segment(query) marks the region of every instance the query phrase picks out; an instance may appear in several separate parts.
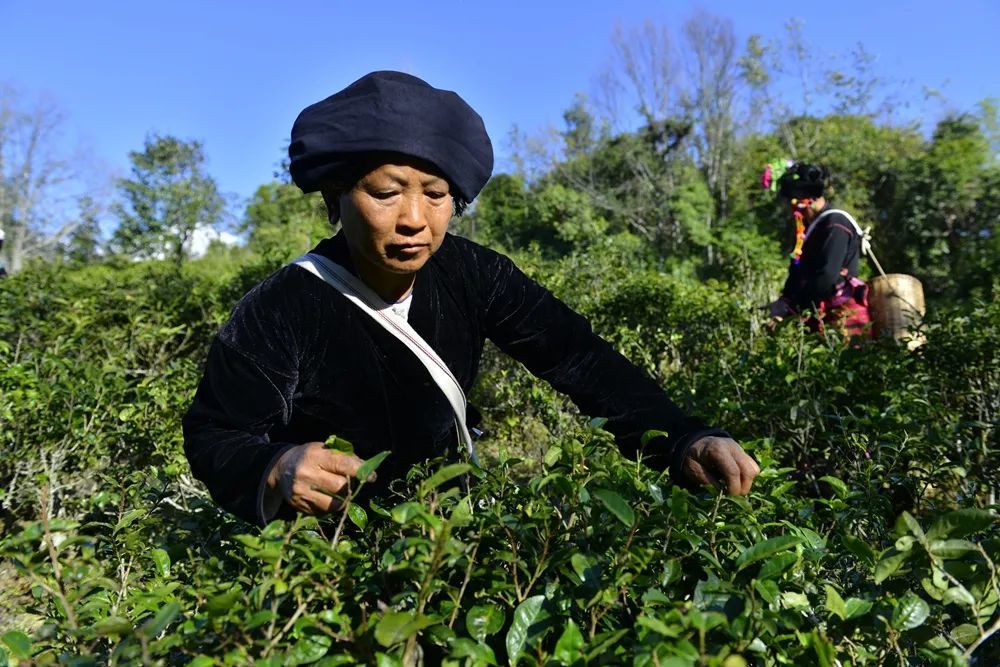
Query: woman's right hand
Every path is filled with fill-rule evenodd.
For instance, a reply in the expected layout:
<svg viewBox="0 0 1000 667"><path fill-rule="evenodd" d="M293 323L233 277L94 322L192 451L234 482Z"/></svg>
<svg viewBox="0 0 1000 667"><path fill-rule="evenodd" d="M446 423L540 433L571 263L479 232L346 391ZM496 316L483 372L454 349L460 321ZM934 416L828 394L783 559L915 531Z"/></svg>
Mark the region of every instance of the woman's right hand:
<svg viewBox="0 0 1000 667"><path fill-rule="evenodd" d="M301 512L309 514L324 514L334 511L342 505L336 495L345 496L351 489L350 484L363 460L354 455L328 449L320 442L311 442L291 448L284 453L273 467L268 477L267 484L272 493L278 493L288 505Z"/></svg>

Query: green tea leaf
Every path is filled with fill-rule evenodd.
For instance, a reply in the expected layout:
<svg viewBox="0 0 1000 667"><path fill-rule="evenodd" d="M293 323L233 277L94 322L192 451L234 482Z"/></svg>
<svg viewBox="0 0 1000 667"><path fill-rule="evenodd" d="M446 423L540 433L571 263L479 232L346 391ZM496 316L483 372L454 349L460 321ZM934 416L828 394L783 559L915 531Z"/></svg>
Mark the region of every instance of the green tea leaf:
<svg viewBox="0 0 1000 667"><path fill-rule="evenodd" d="M494 604L474 605L466 614L466 627L471 637L481 643L485 642L486 638L500 631L505 621L505 615L502 609Z"/></svg>
<svg viewBox="0 0 1000 667"><path fill-rule="evenodd" d="M845 603L842 597L830 584L825 585L826 595L826 600L825 605L827 609L831 614L843 619L847 619L847 612Z"/></svg>
<svg viewBox="0 0 1000 667"><path fill-rule="evenodd" d="M460 637L451 642L450 646L451 650L450 657L460 659L464 658L474 660L474 664L497 665L496 658L492 648L487 645L475 642L468 638Z"/></svg>
<svg viewBox="0 0 1000 667"><path fill-rule="evenodd" d="M136 520L146 514L146 510L142 509L134 509L125 513L120 519L115 526L114 531L116 533L132 524Z"/></svg>
<svg viewBox="0 0 1000 667"><path fill-rule="evenodd" d="M669 434L665 431L652 429L654 430L646 430L641 437L640 442L643 448L653 439L660 437L669 438Z"/></svg>
<svg viewBox="0 0 1000 667"><path fill-rule="evenodd" d="M764 559L791 548L803 542L803 538L791 535L784 535L765 540L762 542L752 545L741 553L736 560L737 569L741 570L748 565L754 562Z"/></svg>
<svg viewBox="0 0 1000 667"><path fill-rule="evenodd" d="M506 636L505 642L510 663L516 665L527 644L530 628L539 616L545 599L545 595L536 595L525 600L515 609L512 624Z"/></svg>
<svg viewBox="0 0 1000 667"><path fill-rule="evenodd" d="M929 550L933 555L943 559L956 559L965 557L969 553L978 551L977 545L971 541L959 539L950 539L942 540L932 539L929 544Z"/></svg>
<svg viewBox="0 0 1000 667"><path fill-rule="evenodd" d="M819 481L827 483L832 488L839 498L846 498L849 494L849 490L846 484L841 480L835 477L827 475L820 478Z"/></svg>
<svg viewBox="0 0 1000 667"><path fill-rule="evenodd" d="M181 607L179 603L175 602L169 602L159 609L155 616L144 623L140 628L140 632L148 639L153 639L166 629L166 628L174 619L179 614Z"/></svg>
<svg viewBox="0 0 1000 667"><path fill-rule="evenodd" d="M424 512L423 507L420 503L413 501L408 501L395 506L390 512L392 520L400 524L406 524L412 519L420 515Z"/></svg>
<svg viewBox="0 0 1000 667"><path fill-rule="evenodd" d="M313 663L325 656L332 642L331 638L322 634L309 634L298 640L292 648L286 655L283 662L283 666L293 666L309 664Z"/></svg>
<svg viewBox="0 0 1000 667"><path fill-rule="evenodd" d="M690 494L684 489L679 486L675 485L671 489L670 508L671 516L679 522L685 522L689 514L689 500Z"/></svg>
<svg viewBox="0 0 1000 667"><path fill-rule="evenodd" d="M31 658L31 642L28 636L22 632L18 631L8 631L2 637L2 641L11 651L14 656L20 659L27 660Z"/></svg>
<svg viewBox="0 0 1000 667"><path fill-rule="evenodd" d="M929 615L930 611L929 605L921 598L915 594L909 593L900 600L896 605L893 613L892 624L894 628L905 631L918 627L926 620Z"/></svg>
<svg viewBox="0 0 1000 667"><path fill-rule="evenodd" d="M567 623L556 645L553 655L554 659L566 665L571 665L582 660L585 643L584 638L579 627L571 618Z"/></svg>
<svg viewBox="0 0 1000 667"><path fill-rule="evenodd" d="M615 492L608 489L597 489L592 492L592 495L596 496L607 509L613 515L627 527L631 527L635 522L635 513L624 498Z"/></svg>
<svg viewBox="0 0 1000 667"><path fill-rule="evenodd" d="M216 595L209 599L206 605L206 611L213 617L222 615L230 611L234 604L242 597L243 593L242 589L238 585L223 593Z"/></svg>
<svg viewBox="0 0 1000 667"><path fill-rule="evenodd" d="M799 558L798 554L793 552L789 552L779 554L768 560L763 564L757 576L760 579L770 579L778 577L782 573L794 564Z"/></svg>
<svg viewBox="0 0 1000 667"><path fill-rule="evenodd" d="M949 512L936 520L927 533L928 539L960 538L985 530L998 519L994 514L988 511L974 508L966 508Z"/></svg>
<svg viewBox="0 0 1000 667"><path fill-rule="evenodd" d="M561 447L554 445L547 450L544 456L544 462L546 466L551 467L560 461L563 451Z"/></svg>
<svg viewBox="0 0 1000 667"><path fill-rule="evenodd" d="M101 635L129 635L133 630L133 624L127 619L120 616L110 616L94 624L93 629L96 634Z"/></svg>
<svg viewBox="0 0 1000 667"><path fill-rule="evenodd" d="M351 502L347 507L348 518L359 528L363 530L366 528L368 521L367 515L364 509L359 505L357 503Z"/></svg>
<svg viewBox="0 0 1000 667"><path fill-rule="evenodd" d="M373 481L372 476L380 465L391 453L391 451L383 451L364 461L359 467L355 475L358 480L368 482Z"/></svg>
<svg viewBox="0 0 1000 667"><path fill-rule="evenodd" d="M150 555L156 567L156 570L160 576L165 577L169 576L170 572L170 559L168 554L163 548L155 548Z"/></svg>
<svg viewBox="0 0 1000 667"><path fill-rule="evenodd" d="M867 543L853 535L847 534L843 534L842 539L844 547L864 563L870 565L876 564L877 556L876 552Z"/></svg>
<svg viewBox="0 0 1000 667"><path fill-rule="evenodd" d="M456 463L443 466L432 475L422 482L420 494L425 495L442 484L468 472L471 468L471 465L464 463Z"/></svg>
<svg viewBox="0 0 1000 667"><path fill-rule="evenodd" d="M924 537L924 532L918 521L908 512L903 511L897 519L896 524L896 528L897 534L904 535L908 532L919 539Z"/></svg>
<svg viewBox="0 0 1000 667"><path fill-rule="evenodd" d="M383 615L376 626L375 637L379 644L387 648L406 640L411 636L434 622L424 615L417 615L414 610L401 612L388 612Z"/></svg>
<svg viewBox="0 0 1000 667"><path fill-rule="evenodd" d="M354 454L354 448L352 443L335 435L330 435L325 442L325 448L332 450L350 454Z"/></svg>
<svg viewBox="0 0 1000 667"><path fill-rule="evenodd" d="M851 597L845 602L845 620L849 620L860 617L868 613L874 605L871 601Z"/></svg>
<svg viewBox="0 0 1000 667"><path fill-rule="evenodd" d="M964 646L969 646L980 638L980 631L975 625L969 624L962 624L951 630L950 634L954 639Z"/></svg>
<svg viewBox="0 0 1000 667"><path fill-rule="evenodd" d="M955 586L946 590L941 601L945 604L956 604L964 606L973 606L976 601L972 594L964 587L959 586Z"/></svg>
<svg viewBox="0 0 1000 667"><path fill-rule="evenodd" d="M909 557L912 552L902 552L883 556L876 565L874 576L874 582L878 584L898 572Z"/></svg>

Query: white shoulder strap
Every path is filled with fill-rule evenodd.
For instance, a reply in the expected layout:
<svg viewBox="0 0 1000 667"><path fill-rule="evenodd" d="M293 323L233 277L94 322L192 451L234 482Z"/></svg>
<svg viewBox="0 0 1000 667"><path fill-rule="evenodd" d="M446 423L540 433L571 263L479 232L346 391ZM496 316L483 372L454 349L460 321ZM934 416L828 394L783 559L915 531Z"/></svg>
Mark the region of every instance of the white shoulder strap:
<svg viewBox="0 0 1000 667"><path fill-rule="evenodd" d="M445 363L406 320L393 313L387 303L366 285L342 266L326 257L313 253L307 253L292 262L328 283L410 349L426 368L451 405L454 413L457 432L472 461L479 465L473 441L466 424L466 398L460 385Z"/></svg>

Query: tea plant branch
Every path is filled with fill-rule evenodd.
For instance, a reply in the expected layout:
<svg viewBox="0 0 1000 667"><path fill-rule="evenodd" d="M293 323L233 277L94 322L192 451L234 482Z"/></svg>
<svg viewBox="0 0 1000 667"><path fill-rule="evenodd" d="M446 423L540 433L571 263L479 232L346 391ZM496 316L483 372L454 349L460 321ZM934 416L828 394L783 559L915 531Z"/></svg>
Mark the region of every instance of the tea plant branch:
<svg viewBox="0 0 1000 667"><path fill-rule="evenodd" d="M48 555L52 566L56 590L42 584L43 588L45 588L61 602L71 630L78 630L79 628L75 614L66 596L62 579L62 570L55 547L51 532L48 508L49 485L47 481L42 487L41 494L41 516Z"/></svg>
<svg viewBox="0 0 1000 667"><path fill-rule="evenodd" d="M297 517L283 537L282 546L281 550L274 564L272 577L275 579L281 575L282 567L283 555L300 523L301 518ZM279 595L274 593L271 598L271 608L272 616L266 636L269 641L273 639L278 617ZM277 641L271 641L270 647L274 645ZM278 634L279 639L285 630Z"/></svg>
<svg viewBox="0 0 1000 667"><path fill-rule="evenodd" d="M709 524L711 528L709 536L709 548L716 560L719 561L719 557L716 548L716 537L717 533L716 526L716 520L723 496L721 489L717 491L716 498L709 520Z"/></svg>
<svg viewBox="0 0 1000 667"><path fill-rule="evenodd" d="M347 477L347 496L341 509L341 515L337 527L331 540L331 548L336 549L348 516L349 506L358 493L365 482L360 483L357 490L351 493L351 479Z"/></svg>
<svg viewBox="0 0 1000 667"><path fill-rule="evenodd" d="M266 658L281 640L288 633L295 623L308 607L308 605L314 600L315 593L311 592L298 606L295 611L276 635L272 637L261 656Z"/></svg>
<svg viewBox="0 0 1000 667"><path fill-rule="evenodd" d="M446 544L450 538L453 524L449 521L444 521L442 527L437 533L430 563L420 584L416 612L417 619L422 615L431 595L434 580L440 568ZM402 659L404 665L416 664L416 657L418 632L410 636L407 642ZM437 504L436 499L432 506L436 508Z"/></svg>
<svg viewBox="0 0 1000 667"><path fill-rule="evenodd" d="M118 568L121 581L121 585L118 592L117 600L112 607L112 613L117 614L118 609L124 600L128 588L127 583L134 561L134 555L130 555L126 566L124 560L120 555Z"/></svg>
<svg viewBox="0 0 1000 667"><path fill-rule="evenodd" d="M481 536L477 535L476 540L473 546L471 554L469 556L464 578L457 596L454 601L455 606L448 623L448 627L452 628L457 618L460 607L461 600L470 581L473 568L476 562L476 557L481 541Z"/></svg>
<svg viewBox="0 0 1000 667"><path fill-rule="evenodd" d="M963 655L967 659L984 643L1000 630L1000 615L997 619L989 628L984 628L979 618L980 609L979 604L975 605L976 617L976 621L980 631L980 637L972 644L967 648ZM990 586L996 594L1000 594L1000 588L997 584L997 568L982 546L977 544L978 550L989 567L991 573L990 580Z"/></svg>
<svg viewBox="0 0 1000 667"><path fill-rule="evenodd" d="M542 551L537 561L537 564L534 572L527 584L524 594L526 598L536 582L547 567L547 558L549 551L552 535L547 518L544 524L544 541L542 547Z"/></svg>
<svg viewBox="0 0 1000 667"><path fill-rule="evenodd" d="M512 553L511 571L517 602L519 603L523 602L526 596L523 595L520 586L518 575L518 542L508 527L504 524L503 529L511 545Z"/></svg>

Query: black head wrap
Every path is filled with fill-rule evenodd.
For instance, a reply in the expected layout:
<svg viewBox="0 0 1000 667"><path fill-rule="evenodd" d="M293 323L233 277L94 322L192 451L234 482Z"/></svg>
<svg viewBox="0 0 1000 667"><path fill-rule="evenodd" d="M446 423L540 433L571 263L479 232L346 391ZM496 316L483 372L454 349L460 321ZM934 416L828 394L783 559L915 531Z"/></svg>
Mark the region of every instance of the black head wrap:
<svg viewBox="0 0 1000 667"><path fill-rule="evenodd" d="M816 198L822 196L828 175L826 169L821 166L801 162L794 164L785 171L779 180L779 195L786 198Z"/></svg>
<svg viewBox="0 0 1000 667"><path fill-rule="evenodd" d="M493 166L493 148L481 117L456 93L435 88L416 77L395 71L378 71L366 75L339 92L303 110L293 125L289 149L291 177L304 192L316 192L327 179L350 171L364 154L376 152L400 153L425 160L437 166L464 201L471 201L490 178Z"/></svg>

